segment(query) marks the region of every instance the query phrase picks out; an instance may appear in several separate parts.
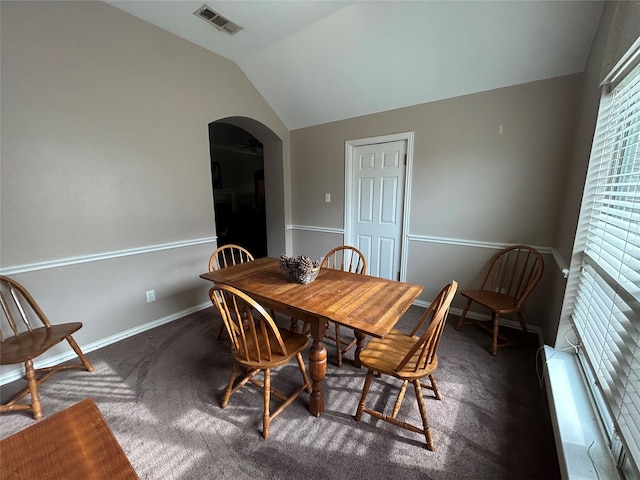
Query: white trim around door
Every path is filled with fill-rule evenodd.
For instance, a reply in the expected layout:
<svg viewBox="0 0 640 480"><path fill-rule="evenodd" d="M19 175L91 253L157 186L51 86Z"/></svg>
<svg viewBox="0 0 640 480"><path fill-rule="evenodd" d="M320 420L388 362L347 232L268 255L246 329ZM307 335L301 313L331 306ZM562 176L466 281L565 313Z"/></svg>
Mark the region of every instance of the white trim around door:
<svg viewBox="0 0 640 480"><path fill-rule="evenodd" d="M353 245L352 230L352 222L351 205L354 200L352 188L353 176L353 160L355 148L360 146L391 142L400 141L406 141L406 153L407 157L406 162L403 207L402 232L400 241L401 243L401 252L400 281L406 280L407 260L407 249L409 221L410 215L409 211L411 194L411 185L414 143L414 132L402 132L394 134L350 140L345 141L345 188L344 243Z"/></svg>

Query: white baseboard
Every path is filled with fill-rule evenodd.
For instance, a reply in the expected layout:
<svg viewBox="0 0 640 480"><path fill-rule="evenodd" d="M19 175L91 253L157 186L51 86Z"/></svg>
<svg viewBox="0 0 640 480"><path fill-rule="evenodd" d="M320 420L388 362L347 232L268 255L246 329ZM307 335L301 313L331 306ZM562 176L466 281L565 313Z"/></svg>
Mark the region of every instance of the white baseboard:
<svg viewBox="0 0 640 480"><path fill-rule="evenodd" d="M192 313L211 307L211 303L208 302L177 312L173 314L113 335L85 345L81 345L81 349L85 354L99 349L135 335L181 318ZM76 354L70 348L68 352L50 357L40 361L34 360L34 368L42 368L57 365L76 358ZM24 377L24 366L20 364L10 371L0 375L0 386Z"/></svg>

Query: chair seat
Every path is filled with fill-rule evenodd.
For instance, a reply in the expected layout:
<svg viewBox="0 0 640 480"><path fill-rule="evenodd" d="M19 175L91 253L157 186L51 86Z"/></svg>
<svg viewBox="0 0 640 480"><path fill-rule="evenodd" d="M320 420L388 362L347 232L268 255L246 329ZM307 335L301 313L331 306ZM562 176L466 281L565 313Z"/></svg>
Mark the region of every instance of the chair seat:
<svg viewBox="0 0 640 480"><path fill-rule="evenodd" d="M6 339L2 344L0 355L0 365L7 365L21 363L27 360L32 360L45 352L50 348L63 340L69 335L74 333L82 327L82 323L78 322L53 325L49 328L45 327L41 327Z"/></svg>
<svg viewBox="0 0 640 480"><path fill-rule="evenodd" d="M372 338L365 349L361 352L360 357L361 364L368 369L385 374L393 375L398 378L410 380L424 377L437 369L438 362L437 355L434 355L433 360L421 368L416 369L416 361L417 363L420 350L415 354L405 367L397 371L396 368L419 339L419 337L408 335L398 330L394 329L382 339L376 338Z"/></svg>
<svg viewBox="0 0 640 480"><path fill-rule="evenodd" d="M267 340L262 331L257 331L256 334L260 348L256 348L255 342L251 335L247 335L247 345L249 353L249 360L247 361L244 357L245 352L232 352L237 363L248 368L275 368L287 363L308 346L309 339L306 335L292 332L286 329L278 328L280 334L286 348L287 356L273 350L273 346L277 345L277 341L272 331L268 331L268 340L272 347L271 352L272 356L271 359L265 358L258 359L257 354L258 351L265 352L270 350L267 346Z"/></svg>
<svg viewBox="0 0 640 480"><path fill-rule="evenodd" d="M502 315L513 313L519 311L517 305L517 298L491 291L475 290L467 290L461 292L462 295L485 307ZM520 311L524 309L525 308L521 308Z"/></svg>

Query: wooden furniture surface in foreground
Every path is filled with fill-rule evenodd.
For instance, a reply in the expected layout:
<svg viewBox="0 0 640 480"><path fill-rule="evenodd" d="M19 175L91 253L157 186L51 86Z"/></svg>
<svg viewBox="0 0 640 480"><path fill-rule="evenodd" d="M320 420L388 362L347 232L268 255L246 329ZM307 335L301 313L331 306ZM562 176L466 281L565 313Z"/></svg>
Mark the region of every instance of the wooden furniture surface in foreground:
<svg viewBox="0 0 640 480"><path fill-rule="evenodd" d="M5 439L0 442L0 479L5 480L29 479L48 480L84 479L91 480L126 480L139 478L93 400L86 399L37 423Z"/></svg>
<svg viewBox="0 0 640 480"><path fill-rule="evenodd" d="M318 417L324 410L323 380L326 374L327 353L323 341L327 319L355 330L357 341L354 364L359 367L359 355L365 335L381 338L389 332L422 291L423 286L330 269L322 268L315 281L308 284L291 283L284 279L279 268L279 259L264 257L251 262L236 265L199 275L203 279L232 286L248 294L263 306L303 321L309 321L314 341L309 353L309 367L313 390L310 399L309 411Z"/></svg>

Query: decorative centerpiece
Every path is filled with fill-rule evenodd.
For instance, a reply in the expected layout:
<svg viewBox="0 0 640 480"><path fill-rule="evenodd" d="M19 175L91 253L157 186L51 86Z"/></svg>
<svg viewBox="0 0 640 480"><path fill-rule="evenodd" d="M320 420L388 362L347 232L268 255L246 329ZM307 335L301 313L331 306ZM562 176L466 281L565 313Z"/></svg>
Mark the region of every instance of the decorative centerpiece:
<svg viewBox="0 0 640 480"><path fill-rule="evenodd" d="M280 269L284 277L289 281L303 284L307 284L315 280L320 270L320 262L312 260L308 255L301 255L297 257L289 257L283 254L280 258Z"/></svg>

